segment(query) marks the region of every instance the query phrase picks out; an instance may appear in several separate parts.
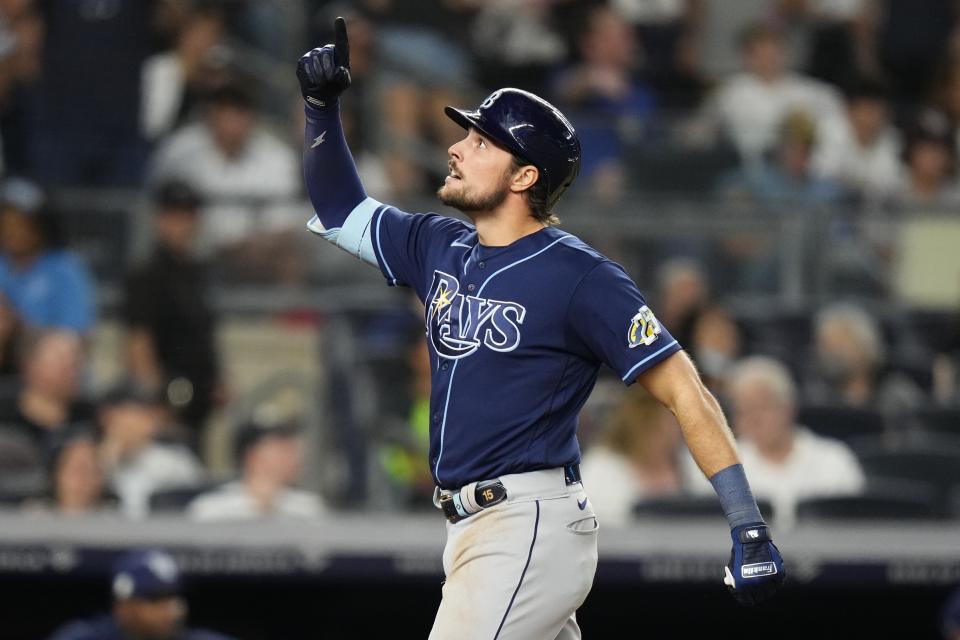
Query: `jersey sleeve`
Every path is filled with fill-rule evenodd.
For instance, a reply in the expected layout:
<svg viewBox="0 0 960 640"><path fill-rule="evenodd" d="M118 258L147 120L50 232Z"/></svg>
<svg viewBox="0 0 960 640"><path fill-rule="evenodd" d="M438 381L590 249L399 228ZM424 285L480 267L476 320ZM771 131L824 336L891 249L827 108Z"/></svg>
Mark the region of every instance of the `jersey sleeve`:
<svg viewBox="0 0 960 640"><path fill-rule="evenodd" d="M426 296L432 274L427 274L427 265L438 259L465 232L471 228L460 220L432 213L414 214L403 212L391 206L384 206L377 211L371 221L373 250L382 272L390 286L411 286L422 300Z"/></svg>
<svg viewBox="0 0 960 640"><path fill-rule="evenodd" d="M617 373L627 386L632 384L641 373L682 348L657 319L634 283L618 264L604 260L595 266L580 282L572 297L568 314L568 322L575 336L596 359L606 364Z"/></svg>

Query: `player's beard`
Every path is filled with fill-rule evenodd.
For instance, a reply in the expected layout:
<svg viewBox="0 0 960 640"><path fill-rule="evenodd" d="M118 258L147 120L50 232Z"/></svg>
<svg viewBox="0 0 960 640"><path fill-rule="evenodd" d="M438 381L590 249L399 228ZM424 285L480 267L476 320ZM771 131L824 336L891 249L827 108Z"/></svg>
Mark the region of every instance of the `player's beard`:
<svg viewBox="0 0 960 640"><path fill-rule="evenodd" d="M464 187L461 180L454 183L446 183L439 188L436 193L441 202L446 205L457 209L465 213L482 212L492 211L500 206L505 200L509 192L508 182L506 176L485 193L473 193ZM455 183L459 188L452 188Z"/></svg>

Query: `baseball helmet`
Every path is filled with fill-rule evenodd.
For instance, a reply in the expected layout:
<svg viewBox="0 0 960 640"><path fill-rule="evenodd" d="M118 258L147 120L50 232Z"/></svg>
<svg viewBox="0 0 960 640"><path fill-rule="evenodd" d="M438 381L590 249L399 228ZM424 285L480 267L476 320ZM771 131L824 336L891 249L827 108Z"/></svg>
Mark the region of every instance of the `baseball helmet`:
<svg viewBox="0 0 960 640"><path fill-rule="evenodd" d="M538 168L547 188L547 210L552 208L578 175L581 164L581 147L575 130L562 113L548 102L529 92L514 88L502 88L490 94L474 112L447 106L444 113L465 129L474 127L524 161Z"/></svg>

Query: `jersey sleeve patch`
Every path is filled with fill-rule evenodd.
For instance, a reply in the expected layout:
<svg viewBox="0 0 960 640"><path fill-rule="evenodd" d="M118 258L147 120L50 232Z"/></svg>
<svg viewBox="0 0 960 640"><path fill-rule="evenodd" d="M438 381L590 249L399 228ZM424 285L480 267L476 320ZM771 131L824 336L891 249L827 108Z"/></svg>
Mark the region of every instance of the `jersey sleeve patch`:
<svg viewBox="0 0 960 640"><path fill-rule="evenodd" d="M648 346L652 345L659 337L662 331L662 327L652 311L647 305L642 305L636 314L631 318L627 338L628 346L632 349L641 345Z"/></svg>

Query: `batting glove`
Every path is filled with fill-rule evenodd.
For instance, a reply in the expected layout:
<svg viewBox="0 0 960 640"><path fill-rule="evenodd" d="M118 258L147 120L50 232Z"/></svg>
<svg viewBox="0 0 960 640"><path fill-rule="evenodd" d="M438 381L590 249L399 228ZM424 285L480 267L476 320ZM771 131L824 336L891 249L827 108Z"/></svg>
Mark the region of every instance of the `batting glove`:
<svg viewBox="0 0 960 640"><path fill-rule="evenodd" d="M324 108L335 103L341 93L351 85L349 57L349 45L345 20L339 16L335 22L335 44L331 44L311 50L300 58L297 67L297 75L301 88L301 92L307 104L315 108Z"/></svg>
<svg viewBox="0 0 960 640"><path fill-rule="evenodd" d="M725 575L724 582L735 599L742 604L747 605L757 604L769 598L779 589L785 578L785 572L781 555L772 541L768 527L762 523L737 526L731 533L733 543L729 565L725 567Z"/></svg>

